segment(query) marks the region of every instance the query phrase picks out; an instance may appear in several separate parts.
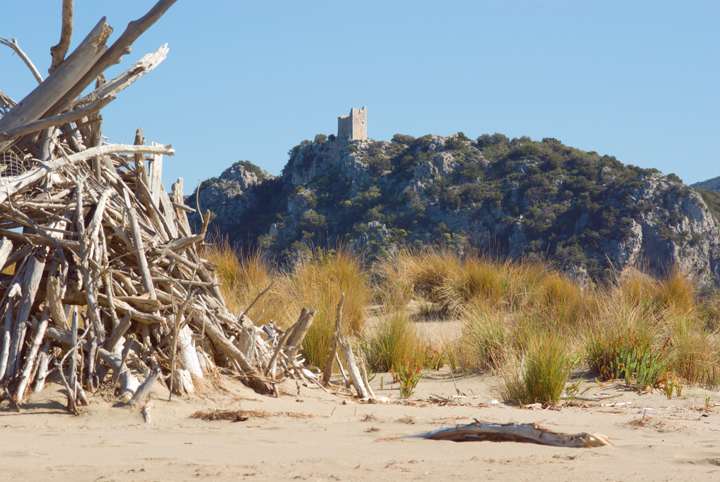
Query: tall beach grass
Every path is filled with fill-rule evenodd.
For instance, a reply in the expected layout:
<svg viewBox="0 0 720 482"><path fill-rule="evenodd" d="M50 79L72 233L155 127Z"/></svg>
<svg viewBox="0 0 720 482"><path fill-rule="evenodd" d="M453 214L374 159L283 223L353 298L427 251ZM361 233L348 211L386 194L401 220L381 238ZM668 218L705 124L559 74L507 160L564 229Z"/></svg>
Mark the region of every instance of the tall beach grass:
<svg viewBox="0 0 720 482"><path fill-rule="evenodd" d="M439 364L448 359L455 371L500 373L505 395L522 403L533 401L555 404L558 380L566 376L565 369L576 356L601 379L622 378L637 385L660 383L652 372L660 369L685 382L717 387L720 382L720 297L715 290L700 291L692 279L675 268L659 279L636 271L618 277L616 283L606 286L579 283L545 263L497 259L469 251L462 254L446 249L402 250L367 267L362 259L346 249L316 251L303 264L279 270L261 253L238 254L226 240L217 239L203 254L216 265L227 305L238 314L264 289L274 281L274 287L250 313L253 318L265 311L260 323L272 320L284 327L292 326L303 307L316 310L315 319L301 350L309 364L323 366L330 346L335 322L335 309L342 293L346 294L343 317L346 333L356 338L372 370L389 370L406 358ZM442 317L462 321L462 337L445 342L444 352L419 342L407 304L412 299L436 310ZM378 319L371 329L365 329L368 308L372 302L380 304ZM538 387L545 387L547 394L541 396Z"/></svg>

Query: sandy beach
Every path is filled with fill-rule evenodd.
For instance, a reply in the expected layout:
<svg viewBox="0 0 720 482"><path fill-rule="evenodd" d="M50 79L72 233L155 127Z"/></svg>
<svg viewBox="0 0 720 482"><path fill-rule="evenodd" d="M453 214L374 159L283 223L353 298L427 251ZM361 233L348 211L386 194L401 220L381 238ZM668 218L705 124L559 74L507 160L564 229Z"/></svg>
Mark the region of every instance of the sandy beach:
<svg viewBox="0 0 720 482"><path fill-rule="evenodd" d="M378 374L372 382L378 397L388 397L389 403L367 404L286 381L278 399L259 396L229 376L221 376L205 395L168 400L167 393L161 386L151 394L150 423L145 423L140 411L98 393L78 418L64 411L65 396L56 383L30 398L18 414L4 402L0 406L0 468L3 480L60 481L311 480L482 480L601 481L720 480L720 415L713 405L718 393L688 386L681 397L669 400L658 391L640 396L617 381L601 386L588 379L583 385L591 395L618 395L602 402L575 402L556 409L525 409L497 403L492 393L492 376L451 379L446 372L434 372L423 377L411 402L400 402L396 384L388 387L389 374ZM471 422L475 419L504 423L535 422L548 429L567 433L596 432L609 436L615 446L581 450L510 442L444 442L400 437ZM246 421L205 421L190 417L194 412L213 410L243 410L249 414ZM429 401L437 396L456 400L452 403ZM709 395L711 407L704 407Z"/></svg>

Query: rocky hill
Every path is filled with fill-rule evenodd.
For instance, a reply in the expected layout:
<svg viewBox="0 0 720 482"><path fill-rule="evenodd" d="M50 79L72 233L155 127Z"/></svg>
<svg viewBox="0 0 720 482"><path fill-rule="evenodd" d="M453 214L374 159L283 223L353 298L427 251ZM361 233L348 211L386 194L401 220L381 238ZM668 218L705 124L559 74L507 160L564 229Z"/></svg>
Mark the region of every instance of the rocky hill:
<svg viewBox="0 0 720 482"><path fill-rule="evenodd" d="M691 186L695 189L701 189L716 192L720 192L720 177L716 177L714 178L692 184Z"/></svg>
<svg viewBox="0 0 720 482"><path fill-rule="evenodd" d="M538 142L525 137L510 140L501 134L484 135L473 141L460 133L452 137L427 136L416 138L396 134L391 142L367 140L350 141L319 135L314 142L304 141L289 152L290 158L280 177L274 177L247 162L236 163L219 177L202 183L199 194L201 209L214 212L212 226L244 246L257 246L284 258L313 246L345 244L377 256L406 244L421 246L478 247L505 256L549 259L568 272L597 279L609 279L613 272L641 262L646 269L660 271L674 264L705 279L720 280L720 227L713 211L720 212L718 198L708 191L698 192L671 175L623 164L613 157L577 150L548 137ZM187 203L194 205L194 194Z"/></svg>

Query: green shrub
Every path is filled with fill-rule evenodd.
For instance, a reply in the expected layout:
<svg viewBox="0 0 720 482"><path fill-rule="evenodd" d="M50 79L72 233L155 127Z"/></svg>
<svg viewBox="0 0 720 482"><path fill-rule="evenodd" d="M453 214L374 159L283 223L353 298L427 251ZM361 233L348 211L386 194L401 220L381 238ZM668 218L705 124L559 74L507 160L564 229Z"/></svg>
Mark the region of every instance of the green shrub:
<svg viewBox="0 0 720 482"><path fill-rule="evenodd" d="M409 135L395 134L392 138L391 142L398 144L400 144L408 146L410 145L416 140L415 137Z"/></svg>

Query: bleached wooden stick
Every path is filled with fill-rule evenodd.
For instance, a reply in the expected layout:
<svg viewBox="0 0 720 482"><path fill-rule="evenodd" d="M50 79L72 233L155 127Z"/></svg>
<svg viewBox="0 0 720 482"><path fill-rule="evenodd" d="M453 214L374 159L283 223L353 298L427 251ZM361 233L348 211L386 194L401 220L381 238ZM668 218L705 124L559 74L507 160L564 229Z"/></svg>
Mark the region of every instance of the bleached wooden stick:
<svg viewBox="0 0 720 482"><path fill-rule="evenodd" d="M76 85L79 80L89 71L106 50L105 43L112 30L107 24L104 16L67 59L51 74L9 112L0 119L0 131L8 129L37 120L44 114ZM4 150L9 141L0 144L0 151ZM50 116L58 114L53 112Z"/></svg>
<svg viewBox="0 0 720 482"><path fill-rule="evenodd" d="M273 280L270 285L256 296L255 298L250 304L238 317L238 322L242 322L242 319L264 294L265 294L273 287L275 282ZM202 238L200 235L200 240L202 240Z"/></svg>
<svg viewBox="0 0 720 482"><path fill-rule="evenodd" d="M275 364L278 357L286 343L292 331L292 327L290 327L279 341L272 356L265 369L265 376L268 376L274 369ZM306 311L305 307L302 309ZM300 318L302 319L303 314Z"/></svg>
<svg viewBox="0 0 720 482"><path fill-rule="evenodd" d="M140 386L136 391L134 395L128 403L128 405L133 406L141 404L145 399L149 393L152 387L157 380L161 376L161 372L152 372Z"/></svg>
<svg viewBox="0 0 720 482"><path fill-rule="evenodd" d="M157 296L155 292L151 274L148 268L147 259L145 255L145 250L134 206L130 203L130 199L127 191L124 190L125 204L130 222L133 241L135 245L136 254L139 264L143 285L147 293L149 293L151 299L157 299Z"/></svg>
<svg viewBox="0 0 720 482"><path fill-rule="evenodd" d="M359 398L364 399L370 397L364 384L351 347L349 341L345 339L342 333L338 333L338 342L339 352L344 360L349 372L350 379L357 392Z"/></svg>
<svg viewBox="0 0 720 482"><path fill-rule="evenodd" d="M143 76L153 70L166 58L169 49L165 43L154 52L147 54L123 73L109 81L99 86L94 91L82 98L74 102L73 105L81 105L93 102L99 99L109 96L115 96L120 92Z"/></svg>
<svg viewBox="0 0 720 482"><path fill-rule="evenodd" d="M45 345L40 353L39 358L37 375L34 388L33 389L34 392L39 392L43 389L48 372L49 363L52 357L49 353L49 341L46 341Z"/></svg>
<svg viewBox="0 0 720 482"><path fill-rule="evenodd" d="M33 251L27 266L25 275L23 279L23 294L18 309L13 337L9 355L6 377L10 378L16 375L20 364L20 354L25 335L27 324L35 297L38 290L44 269L47 252L46 248L35 248Z"/></svg>
<svg viewBox="0 0 720 482"><path fill-rule="evenodd" d="M0 271L4 268L7 260L12 251L13 247L13 243L5 237L0 238Z"/></svg>
<svg viewBox="0 0 720 482"><path fill-rule="evenodd" d="M109 352L114 353L118 343L123 336L131 326L131 313L128 311L120 322L115 328L104 344L104 348L108 350Z"/></svg>
<svg viewBox="0 0 720 482"><path fill-rule="evenodd" d="M75 348L78 344L78 311L75 307L73 311L71 326L71 331L70 348L72 351L70 361L70 374L69 372L70 381L68 384L69 398L72 397L72 404L69 400L69 406L75 405L75 392L74 388L76 384L77 358L77 352ZM60 365L60 369L62 372L62 362ZM74 389L70 392L70 387Z"/></svg>
<svg viewBox="0 0 720 482"><path fill-rule="evenodd" d="M223 333L211 323L205 323L205 333L209 336L215 347L223 351L229 357L237 362L244 376L248 378L248 384L259 393L268 395L273 393L273 386L265 380L251 364L245 355L231 343Z"/></svg>
<svg viewBox="0 0 720 482"><path fill-rule="evenodd" d="M49 314L49 309L46 308L39 326L36 331L29 353L26 357L25 366L20 379L16 392L15 399L19 401L22 400L27 386L30 380L30 375L33 369L40 345L41 345L48 324Z"/></svg>
<svg viewBox="0 0 720 482"><path fill-rule="evenodd" d="M0 355L0 381L4 380L10 351L10 347L12 340L13 303L14 303L12 299L7 302L6 307L4 330L3 336L2 351ZM20 285L13 285L16 286Z"/></svg>

